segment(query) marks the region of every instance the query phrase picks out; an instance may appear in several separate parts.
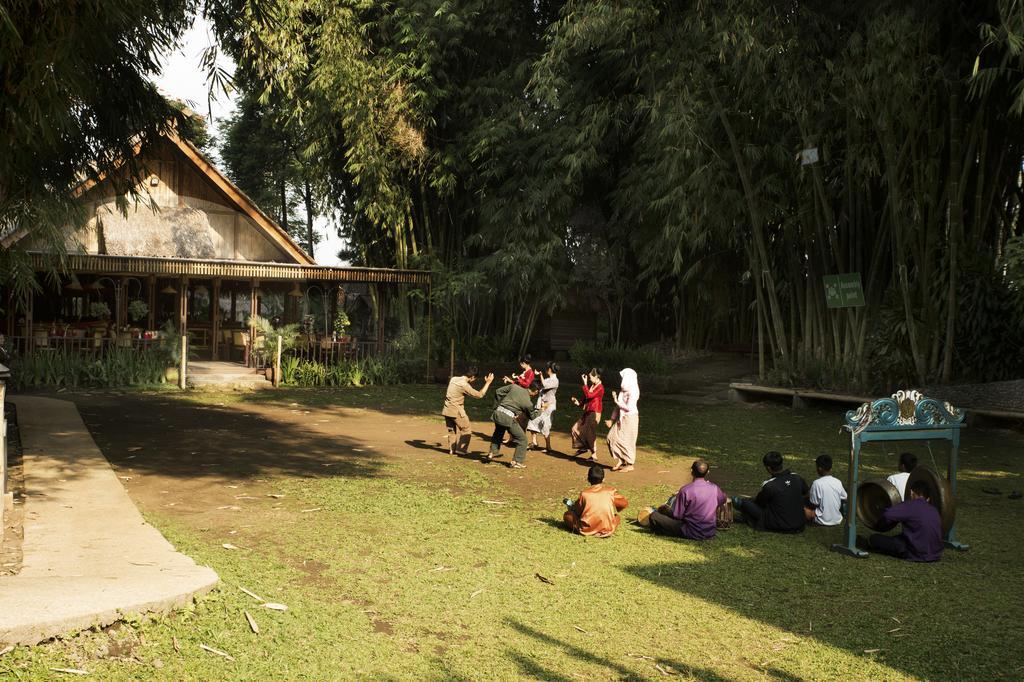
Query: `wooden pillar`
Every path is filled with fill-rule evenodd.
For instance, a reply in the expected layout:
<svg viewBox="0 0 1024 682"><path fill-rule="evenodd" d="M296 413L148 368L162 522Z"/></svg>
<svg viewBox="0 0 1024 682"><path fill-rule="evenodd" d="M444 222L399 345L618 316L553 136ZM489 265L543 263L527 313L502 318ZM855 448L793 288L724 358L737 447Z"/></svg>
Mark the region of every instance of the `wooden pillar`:
<svg viewBox="0 0 1024 682"><path fill-rule="evenodd" d="M387 293L386 288L382 287L379 289L378 304L378 318L377 341L377 355L383 355L385 344L385 325L387 317Z"/></svg>
<svg viewBox="0 0 1024 682"><path fill-rule="evenodd" d="M217 278L212 281L212 294L211 309L213 317L212 320L212 333L213 337L211 343L212 360L216 360L219 358L220 332L221 317L219 305L221 284L221 279Z"/></svg>
<svg viewBox="0 0 1024 682"><path fill-rule="evenodd" d="M115 339L123 327L127 325L128 321L127 310L128 288L127 286L129 277L123 276L120 281L115 283L115 308L116 306L115 321L116 328L115 335Z"/></svg>
<svg viewBox="0 0 1024 682"><path fill-rule="evenodd" d="M179 332L184 336L187 332L188 296L188 278L182 277L179 283L178 319L179 325Z"/></svg>
<svg viewBox="0 0 1024 682"><path fill-rule="evenodd" d="M34 291L31 288L27 293L27 302L25 320L26 318L26 327L25 334L28 338L27 344L30 349L32 346L34 337L33 328L34 304Z"/></svg>
<svg viewBox="0 0 1024 682"><path fill-rule="evenodd" d="M13 337L15 334L15 324L17 313L15 305L15 299L13 289L8 289L7 294L6 314L7 316L6 333L8 337Z"/></svg>
<svg viewBox="0 0 1024 682"><path fill-rule="evenodd" d="M432 325L431 285L430 279L427 283L427 326L426 349L426 373L425 378L427 382L432 382L431 369L431 347Z"/></svg>
<svg viewBox="0 0 1024 682"><path fill-rule="evenodd" d="M156 301L156 289L157 281L156 276L151 274L147 280L148 289L147 294L148 313L147 322L147 329L152 331L155 327Z"/></svg>
<svg viewBox="0 0 1024 682"><path fill-rule="evenodd" d="M253 321L258 312L258 291L259 283L257 279L252 279L250 287L250 308L249 317L247 322L249 334L249 342L246 347L246 366L250 365L252 360L251 351L255 346L256 335Z"/></svg>

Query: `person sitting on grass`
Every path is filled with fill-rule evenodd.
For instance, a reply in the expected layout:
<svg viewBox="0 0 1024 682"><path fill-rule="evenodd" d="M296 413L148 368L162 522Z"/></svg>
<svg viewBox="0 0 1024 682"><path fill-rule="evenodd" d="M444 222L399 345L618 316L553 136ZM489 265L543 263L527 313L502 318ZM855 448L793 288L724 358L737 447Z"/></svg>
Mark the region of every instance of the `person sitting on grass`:
<svg viewBox="0 0 1024 682"><path fill-rule="evenodd" d="M831 456L827 455L819 455L815 461L817 472L819 477L811 484L807 503L804 509L807 522L823 526L835 526L843 522L842 503L848 498L843 484L831 474L833 463Z"/></svg>
<svg viewBox="0 0 1024 682"><path fill-rule="evenodd" d="M657 534L675 536L695 540L704 540L714 538L716 531L716 517L718 508L726 504L727 498L723 491L715 484L707 480L710 465L705 461L699 458L691 465L692 482L680 488L677 494L665 505L650 513L648 520L650 528Z"/></svg>
<svg viewBox="0 0 1024 682"><path fill-rule="evenodd" d="M911 472L917 465L917 457L911 453L904 452L899 455L898 472L887 477L887 481L894 485L899 491L902 500L906 500L906 486Z"/></svg>
<svg viewBox="0 0 1024 682"><path fill-rule="evenodd" d="M465 396L470 396L474 398L483 398L492 382L494 377L491 372L484 377L485 382L481 390L473 389L472 383L477 379L478 371L475 366L470 366L464 375L452 377L449 382L442 412L446 424L448 449L449 454L468 453L472 433L470 420L465 410L464 405Z"/></svg>
<svg viewBox="0 0 1024 682"><path fill-rule="evenodd" d="M488 453L485 457L485 461L490 461L494 458L500 456L500 449L504 434L508 432L515 450L514 458L508 465L512 468L526 468L527 437L519 419L522 414L534 419L540 411L534 408L533 399L537 394L536 390L529 390L515 383L510 383L497 389L495 393L496 405L491 417L495 425Z"/></svg>
<svg viewBox="0 0 1024 682"><path fill-rule="evenodd" d="M908 500L890 507L883 512L883 520L891 524L902 523L902 531L900 535L890 536L877 533L869 536L868 545L872 550L914 562L934 562L940 559L943 551L942 524L939 512L930 502L927 485L922 481L915 481L910 487Z"/></svg>
<svg viewBox="0 0 1024 682"><path fill-rule="evenodd" d="M616 530L620 522L618 512L628 506L628 500L614 488L604 484L604 468L599 465L593 465L589 468L587 477L590 487L582 491L578 499L574 502L567 498L563 501L569 508L564 514L563 519L571 531L585 536L608 537Z"/></svg>
<svg viewBox="0 0 1024 682"><path fill-rule="evenodd" d="M763 484L755 499L733 497L734 507L741 512L744 520L754 529L784 533L797 533L803 531L806 521L804 513L804 500L809 490L806 481L798 475L783 467L783 457L779 452L771 451L763 456L762 461L770 476Z"/></svg>

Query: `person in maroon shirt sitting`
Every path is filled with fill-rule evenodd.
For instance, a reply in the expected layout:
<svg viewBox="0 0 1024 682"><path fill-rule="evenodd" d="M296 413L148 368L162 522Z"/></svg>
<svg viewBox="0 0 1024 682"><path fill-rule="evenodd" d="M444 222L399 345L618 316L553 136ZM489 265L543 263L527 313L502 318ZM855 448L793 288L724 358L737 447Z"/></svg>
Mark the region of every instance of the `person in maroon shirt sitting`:
<svg viewBox="0 0 1024 682"><path fill-rule="evenodd" d="M656 534L678 536L695 540L704 540L714 538L716 530L716 515L718 508L725 504L727 499L723 491L715 484L706 480L709 469L707 462L698 458L691 466L693 482L682 487L671 502L671 506L666 505L649 515L649 525Z"/></svg>
<svg viewBox="0 0 1024 682"><path fill-rule="evenodd" d="M869 537L868 544L872 550L914 562L934 562L940 559L943 551L942 526L940 514L930 502L927 487L923 481L915 481L909 488L909 499L886 509L883 514L883 518L887 523L902 523L901 535L891 536L876 533Z"/></svg>

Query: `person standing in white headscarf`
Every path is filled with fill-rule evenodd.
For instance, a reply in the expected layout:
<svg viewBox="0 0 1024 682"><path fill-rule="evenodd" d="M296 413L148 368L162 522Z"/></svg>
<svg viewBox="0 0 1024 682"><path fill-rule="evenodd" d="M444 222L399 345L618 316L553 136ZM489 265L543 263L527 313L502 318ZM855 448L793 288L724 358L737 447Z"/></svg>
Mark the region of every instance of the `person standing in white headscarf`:
<svg viewBox="0 0 1024 682"><path fill-rule="evenodd" d="M620 371L621 381L620 392L611 392L615 406L611 419L606 422L610 430L607 437L607 441L610 453L615 463L611 471L629 472L634 469L639 416L637 405L640 394L637 373L632 368L626 368Z"/></svg>

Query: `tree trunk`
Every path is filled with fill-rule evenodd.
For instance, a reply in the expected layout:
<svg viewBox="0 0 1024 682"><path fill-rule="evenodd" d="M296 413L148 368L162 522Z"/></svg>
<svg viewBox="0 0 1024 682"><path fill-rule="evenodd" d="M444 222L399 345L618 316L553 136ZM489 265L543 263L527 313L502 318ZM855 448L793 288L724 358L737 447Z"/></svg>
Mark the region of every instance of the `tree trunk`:
<svg viewBox="0 0 1024 682"><path fill-rule="evenodd" d="M961 184L962 146L958 100L958 93L955 88L950 98L950 155L949 178L948 223L948 279L945 336L945 345L942 364L941 378L944 383L948 383L952 376L953 355L955 339L955 325L957 309L958 259L958 247L963 228L963 211L962 200L963 188Z"/></svg>
<svg viewBox="0 0 1024 682"><path fill-rule="evenodd" d="M314 257L314 222L313 203L311 185L307 178L304 182L304 199L306 216L307 242L308 253L310 257Z"/></svg>
<svg viewBox="0 0 1024 682"><path fill-rule="evenodd" d="M716 105L717 113L726 133L743 190L750 220L755 256L754 262L755 266L754 276L766 280L767 297L771 316L770 322L774 332L775 350L782 359L786 359L788 346L785 324L775 288L775 280L771 271L765 239L763 222L757 205L754 187L737 139L727 116L720 102L716 89L712 86L711 93Z"/></svg>

